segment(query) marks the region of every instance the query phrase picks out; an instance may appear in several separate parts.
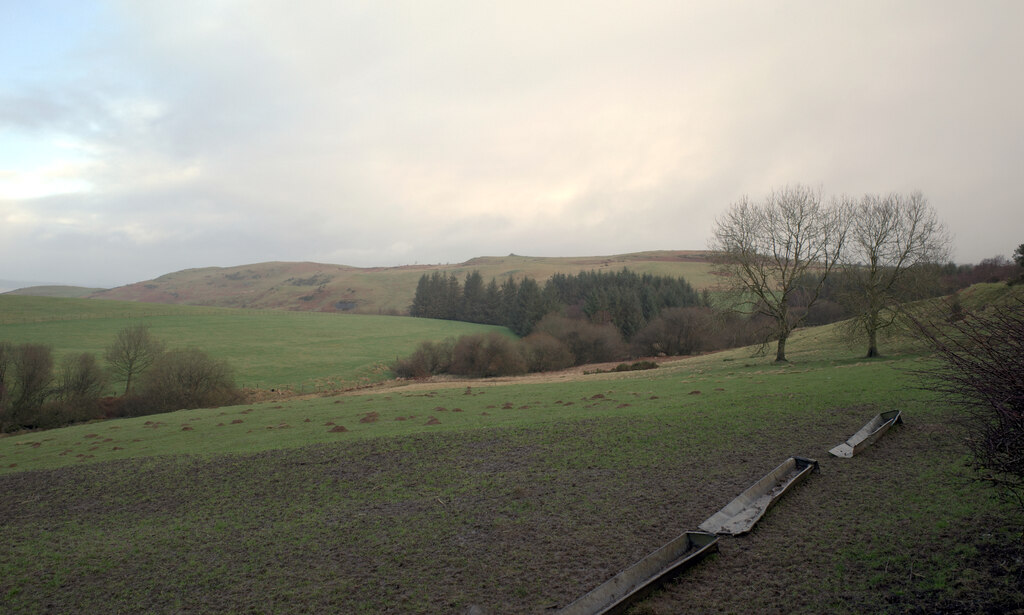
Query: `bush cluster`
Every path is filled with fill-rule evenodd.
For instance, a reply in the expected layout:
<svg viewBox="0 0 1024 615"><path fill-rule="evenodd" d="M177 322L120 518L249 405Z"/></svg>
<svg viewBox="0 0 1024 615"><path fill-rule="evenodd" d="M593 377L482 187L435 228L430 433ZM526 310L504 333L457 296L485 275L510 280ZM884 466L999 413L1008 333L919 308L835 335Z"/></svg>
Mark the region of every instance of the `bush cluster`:
<svg viewBox="0 0 1024 615"><path fill-rule="evenodd" d="M398 359L390 366L396 376L404 378L424 378L432 375L443 374L477 377L520 375L529 372L555 371L582 364L620 360L629 356L629 349L614 326L609 324L599 325L582 320L553 315L548 315L539 323L534 332L520 340L496 333L466 335L454 340L449 339L442 342L423 341L410 356Z"/></svg>
<svg viewBox="0 0 1024 615"><path fill-rule="evenodd" d="M55 370L52 349L47 345L0 342L0 432L57 427L94 419L144 415L178 409L221 406L235 402L240 398L230 367L195 348L164 351L161 343L153 343L151 348L157 350L143 368L135 367L126 372L123 363L115 364L110 360L126 354L111 351L119 342L139 334L137 330L126 336L124 330L106 352L110 369L104 369L92 353L65 356ZM113 374L127 380L137 378L138 385L117 398L106 396ZM143 335L134 339L148 339L148 335Z"/></svg>
<svg viewBox="0 0 1024 615"><path fill-rule="evenodd" d="M771 331L770 324L760 317L749 318L704 307L667 308L636 333L631 343L624 340L618 328L610 322L596 323L579 313L575 318L551 312L540 320L529 335L518 340L494 333L487 335L468 335L455 339L422 342L409 356L396 359L390 367L396 376L402 378L425 378L433 375L446 374L475 377L516 375L531 372L555 371L581 365L613 362L641 356L673 356L697 353L764 342Z"/></svg>

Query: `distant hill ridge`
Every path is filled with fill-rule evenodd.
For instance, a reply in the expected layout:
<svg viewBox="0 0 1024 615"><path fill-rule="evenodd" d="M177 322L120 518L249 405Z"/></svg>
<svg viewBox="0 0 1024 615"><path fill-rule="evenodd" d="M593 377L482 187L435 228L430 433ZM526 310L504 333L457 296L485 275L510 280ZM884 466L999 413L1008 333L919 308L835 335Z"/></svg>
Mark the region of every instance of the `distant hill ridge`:
<svg viewBox="0 0 1024 615"><path fill-rule="evenodd" d="M629 269L638 272L659 275L682 276L698 290L712 285L710 253L702 251L651 251L611 256L562 257L531 257L512 254L504 257L477 257L460 264L437 264L366 268L309 262L270 262L228 267L213 267L189 269L163 275L155 279L87 294L90 298L162 303L244 308L384 314L406 314L413 298L418 280L425 273L440 271L463 279L470 271L478 270L485 280L530 277L542 282L555 273L575 274L581 271Z"/></svg>

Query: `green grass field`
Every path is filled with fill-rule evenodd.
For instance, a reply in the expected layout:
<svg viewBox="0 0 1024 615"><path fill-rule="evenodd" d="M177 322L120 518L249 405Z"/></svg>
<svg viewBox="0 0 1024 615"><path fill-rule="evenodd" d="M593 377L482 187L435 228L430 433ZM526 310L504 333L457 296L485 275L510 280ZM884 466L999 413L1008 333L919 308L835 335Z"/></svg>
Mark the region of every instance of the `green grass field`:
<svg viewBox="0 0 1024 615"><path fill-rule="evenodd" d="M889 339L883 359L864 361L826 327L797 332L789 346L790 364L781 366L743 349L678 360L649 371L390 386L337 396L304 398L108 421L0 438L0 525L6 545L0 557L0 612L230 612L461 613L474 604L491 613L544 613L563 606L683 531L693 529L752 482L793 454L819 459L822 470L785 497L748 536L722 540L721 551L639 605L634 613L995 613L1024 608L1020 516L971 479L953 411L919 387L915 372L930 363L913 344ZM826 453L879 411L903 409L905 422L853 460L830 459Z"/></svg>
<svg viewBox="0 0 1024 615"><path fill-rule="evenodd" d="M379 381L387 376L386 363L410 353L421 340L455 337L467 333L505 329L466 323L397 317L201 307L78 299L59 299L1 295L0 300L0 339L16 343L32 342L52 345L58 358L69 353L94 352L101 360L103 349L112 342L118 330L139 322L150 326L152 334L172 347L196 346L215 357L226 360L234 367L240 387L289 388L299 392L340 389Z"/></svg>

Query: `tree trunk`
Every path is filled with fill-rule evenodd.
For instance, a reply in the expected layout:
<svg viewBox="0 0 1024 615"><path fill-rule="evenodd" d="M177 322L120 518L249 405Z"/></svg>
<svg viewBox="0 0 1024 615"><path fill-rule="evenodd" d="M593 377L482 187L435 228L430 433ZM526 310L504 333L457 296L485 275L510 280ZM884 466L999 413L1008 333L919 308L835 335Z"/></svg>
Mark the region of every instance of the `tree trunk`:
<svg viewBox="0 0 1024 615"><path fill-rule="evenodd" d="M785 356L785 348L788 334L782 334L778 340L776 362L788 362Z"/></svg>
<svg viewBox="0 0 1024 615"><path fill-rule="evenodd" d="M869 348L866 357L869 358L875 358L880 356L877 346L877 329L873 327L868 330L869 340Z"/></svg>

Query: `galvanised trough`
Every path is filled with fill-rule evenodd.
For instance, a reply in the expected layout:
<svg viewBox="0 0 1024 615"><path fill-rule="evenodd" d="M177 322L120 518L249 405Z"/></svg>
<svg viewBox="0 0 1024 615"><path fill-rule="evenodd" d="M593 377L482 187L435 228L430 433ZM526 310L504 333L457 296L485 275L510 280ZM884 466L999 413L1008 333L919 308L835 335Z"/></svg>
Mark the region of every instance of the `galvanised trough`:
<svg viewBox="0 0 1024 615"><path fill-rule="evenodd" d="M811 472L818 469L818 461L799 457L790 457L774 470L759 480L699 526L700 530L714 534L739 535L750 531L771 505L775 503L789 488L801 481Z"/></svg>
<svg viewBox="0 0 1024 615"><path fill-rule="evenodd" d="M879 413L874 417L857 432L843 443L831 449L829 453L834 456L844 458L851 458L872 444L889 430L893 424L902 424L901 412L897 410Z"/></svg>
<svg viewBox="0 0 1024 615"><path fill-rule="evenodd" d="M559 615L608 615L622 613L637 601L645 597L660 585L693 565L718 548L716 535L702 532L687 532L658 549L559 611Z"/></svg>

